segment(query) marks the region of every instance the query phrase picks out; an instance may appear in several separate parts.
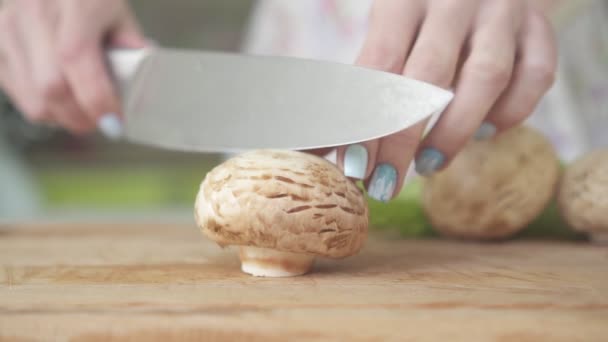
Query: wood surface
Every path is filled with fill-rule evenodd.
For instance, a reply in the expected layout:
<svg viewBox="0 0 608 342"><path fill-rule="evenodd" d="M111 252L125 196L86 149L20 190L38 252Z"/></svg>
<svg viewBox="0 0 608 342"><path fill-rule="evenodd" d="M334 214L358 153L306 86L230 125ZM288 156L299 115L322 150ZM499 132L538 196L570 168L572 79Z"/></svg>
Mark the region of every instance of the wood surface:
<svg viewBox="0 0 608 342"><path fill-rule="evenodd" d="M435 240L392 240L372 237L360 255L341 261L320 261L310 276L279 279L254 278L241 273L234 251L221 249L205 239L193 225L87 225L66 225L0 226L0 340L146 341L189 340L214 341L479 341L608 341L608 248L581 243L519 242L480 244Z"/></svg>

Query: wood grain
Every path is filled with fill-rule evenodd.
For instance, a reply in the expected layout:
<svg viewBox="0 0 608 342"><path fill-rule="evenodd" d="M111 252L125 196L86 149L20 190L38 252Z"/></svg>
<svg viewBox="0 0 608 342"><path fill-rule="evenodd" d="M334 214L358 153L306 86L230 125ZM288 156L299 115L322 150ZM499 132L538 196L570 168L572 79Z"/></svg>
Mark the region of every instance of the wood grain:
<svg viewBox="0 0 608 342"><path fill-rule="evenodd" d="M204 239L194 226L184 225L38 225L0 228L0 340L148 341L187 340L222 341L242 340L253 341L416 341L435 340L470 341L608 341L608 248L590 245L543 242L515 242L485 245L443 241L389 241L373 236L360 255L341 261L320 261L311 276L283 279L253 278L240 272L236 254L230 250L223 250Z"/></svg>

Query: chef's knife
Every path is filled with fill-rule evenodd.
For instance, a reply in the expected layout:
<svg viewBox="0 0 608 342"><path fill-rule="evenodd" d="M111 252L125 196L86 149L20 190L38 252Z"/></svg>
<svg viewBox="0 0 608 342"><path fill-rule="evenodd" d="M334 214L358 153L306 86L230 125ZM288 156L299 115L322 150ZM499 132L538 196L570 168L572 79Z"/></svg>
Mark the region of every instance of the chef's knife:
<svg viewBox="0 0 608 342"><path fill-rule="evenodd" d="M141 50L113 50L108 53L110 66L123 98L124 122L124 138L134 143L185 151L210 152L232 152L251 149L268 148L301 150L349 144L385 136L407 128L445 109L454 94L435 86L394 74L343 64L286 57L273 57L159 48Z"/></svg>

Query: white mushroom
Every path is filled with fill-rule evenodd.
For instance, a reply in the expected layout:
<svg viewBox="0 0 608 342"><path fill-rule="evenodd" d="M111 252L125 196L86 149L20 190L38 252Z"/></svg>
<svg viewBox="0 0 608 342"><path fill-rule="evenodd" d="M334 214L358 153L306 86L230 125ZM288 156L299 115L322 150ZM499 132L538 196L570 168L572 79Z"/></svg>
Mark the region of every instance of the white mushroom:
<svg viewBox="0 0 608 342"><path fill-rule="evenodd" d="M367 236L368 226L368 207L361 190L332 164L324 159L305 153L291 151L259 150L242 154L228 160L208 173L201 185L195 205L196 220L205 235L222 246L235 245L240 247L241 268L244 272L257 276L279 277L305 274L311 269L315 256L342 258L355 254L361 249Z"/></svg>
<svg viewBox="0 0 608 342"><path fill-rule="evenodd" d="M608 148L589 153L573 163L566 169L561 184L558 197L558 203L563 216L571 227L577 231L589 233L594 242L608 244Z"/></svg>
<svg viewBox="0 0 608 342"><path fill-rule="evenodd" d="M425 181L423 193L423 204L426 215L435 229L446 236L473 239L500 239L509 237L525 227L543 211L553 197L559 177L560 169L559 162L552 146L544 136L532 129L521 126L512 129L491 140L485 141L471 141L457 156L447 169L432 176Z"/></svg>

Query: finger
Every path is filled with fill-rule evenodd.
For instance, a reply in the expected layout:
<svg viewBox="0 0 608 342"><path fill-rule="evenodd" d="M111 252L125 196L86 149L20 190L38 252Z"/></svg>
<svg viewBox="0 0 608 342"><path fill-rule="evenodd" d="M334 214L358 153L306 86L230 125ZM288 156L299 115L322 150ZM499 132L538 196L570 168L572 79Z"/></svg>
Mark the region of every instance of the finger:
<svg viewBox="0 0 608 342"><path fill-rule="evenodd" d="M338 158L337 156L338 165L344 172L345 176L358 180L366 179L371 173L376 163L376 154L379 144L379 140L373 140L338 148Z"/></svg>
<svg viewBox="0 0 608 342"><path fill-rule="evenodd" d="M420 30L419 35L405 65L404 75L448 89L452 83L461 52L466 38L477 11L479 0L465 0L463 1L448 1L430 2L428 13Z"/></svg>
<svg viewBox="0 0 608 342"><path fill-rule="evenodd" d="M109 44L114 47L133 48L133 49L146 47L147 42L141 31L141 29L129 9L125 8L123 17L119 21L112 30L109 35Z"/></svg>
<svg viewBox="0 0 608 342"><path fill-rule="evenodd" d="M522 122L532 113L542 97L550 88L554 82L557 65L557 53L555 37L551 25L542 14L535 12L530 12L521 37L519 59L516 64L513 80L510 86L498 101L487 117L482 130L478 130L479 138L489 138L493 132L506 130Z"/></svg>
<svg viewBox="0 0 608 342"><path fill-rule="evenodd" d="M334 150L334 148L329 147L327 148L322 148L305 150L301 150L301 152L307 153L318 156L325 156L333 152Z"/></svg>
<svg viewBox="0 0 608 342"><path fill-rule="evenodd" d="M447 88L452 82L464 42L476 12L477 0L469 0L465 2L432 2L417 39L405 65L404 75L406 76ZM424 121L408 129L386 137L381 140L377 155L377 161L378 165L369 183L368 192L372 198L382 201L388 201L400 192L409 168L428 122Z"/></svg>
<svg viewBox="0 0 608 342"><path fill-rule="evenodd" d="M92 122L97 123L101 117L108 117L117 118L120 114L120 102L107 70L103 51L103 46L106 30L114 24L113 11L95 7L94 3L70 1L64 3L59 28L59 56L64 73L75 96L77 102Z"/></svg>
<svg viewBox="0 0 608 342"><path fill-rule="evenodd" d="M362 66L395 73L401 73L405 62L425 13L425 9L419 1L385 0L376 0L371 10L369 30L358 58L356 64Z"/></svg>
<svg viewBox="0 0 608 342"><path fill-rule="evenodd" d="M76 103L74 96L60 68L58 59L54 51L55 21L56 15L54 6L49 6L49 2L39 1L31 1L23 4L22 10L26 10L29 16L21 16L20 25L22 32L28 32L23 40L27 57L31 64L30 71L32 82L32 93L39 98L43 105L50 113L49 115L64 127L76 134L82 134L94 128L94 124L79 107Z"/></svg>
<svg viewBox="0 0 608 342"><path fill-rule="evenodd" d="M30 122L38 123L47 122L51 116L48 110L36 96L31 96L31 88L33 83L30 77L28 57L23 46L22 32L19 23L19 16L11 9L5 8L0 15L0 46L2 58L2 73L0 80L3 88L17 107Z"/></svg>
<svg viewBox="0 0 608 342"><path fill-rule="evenodd" d="M360 54L356 62L357 65L395 73L401 73L408 54L415 40L415 36L424 15L425 10L420 1L382 0L374 1L370 16L370 28ZM368 178L375 166L379 140L363 142L352 146L342 146L337 149L338 163L348 177L359 179Z"/></svg>
<svg viewBox="0 0 608 342"><path fill-rule="evenodd" d="M379 143L378 152L376 158L376 166L371 177L366 185L370 197L376 200L384 202L388 202L398 193L402 186L409 166L414 155L416 148L420 142L420 138L426 126L426 120L405 130L381 139Z"/></svg>
<svg viewBox="0 0 608 342"><path fill-rule="evenodd" d="M54 103L51 105L51 109L53 117L61 126L67 129L72 133L78 135L83 135L90 132L94 126L86 118L86 117L79 106L73 98L72 94L69 94L63 101Z"/></svg>
<svg viewBox="0 0 608 342"><path fill-rule="evenodd" d="M420 175L429 175L447 166L453 157L471 137L479 126L490 109L507 86L510 80L515 58L516 48L516 37L518 30L515 17L518 12L510 6L515 6L515 2L507 1L486 2L478 14L478 20L470 39L470 52L464 63L456 84L455 98L423 141L417 153L416 170Z"/></svg>

